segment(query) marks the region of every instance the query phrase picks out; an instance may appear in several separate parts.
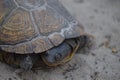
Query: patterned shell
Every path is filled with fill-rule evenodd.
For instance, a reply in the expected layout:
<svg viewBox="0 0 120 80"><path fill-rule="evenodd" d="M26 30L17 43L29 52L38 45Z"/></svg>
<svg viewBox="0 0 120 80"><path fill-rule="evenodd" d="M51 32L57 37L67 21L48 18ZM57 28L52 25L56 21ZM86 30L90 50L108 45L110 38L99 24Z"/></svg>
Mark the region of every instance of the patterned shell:
<svg viewBox="0 0 120 80"><path fill-rule="evenodd" d="M0 0L0 49L11 53L24 54L37 53L41 53L62 43L65 39L77 37L83 34L83 28L69 13L58 0Z"/></svg>

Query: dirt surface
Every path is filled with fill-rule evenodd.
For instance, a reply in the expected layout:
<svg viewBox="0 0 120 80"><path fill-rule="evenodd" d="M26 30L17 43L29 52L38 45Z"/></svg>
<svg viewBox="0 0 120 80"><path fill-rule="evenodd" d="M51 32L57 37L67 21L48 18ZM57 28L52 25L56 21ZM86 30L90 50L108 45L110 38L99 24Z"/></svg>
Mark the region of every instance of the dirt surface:
<svg viewBox="0 0 120 80"><path fill-rule="evenodd" d="M82 52L82 51L76 54L72 60L64 65L54 68L50 69L40 70L30 71L19 73L16 72L16 69L9 66L3 63L0 63L0 80L120 80L120 35L120 0L60 0L63 4L76 19L77 19L84 25L85 29L86 32L91 34L95 36L95 43L96 41L95 47L93 47L90 51L86 52Z"/></svg>

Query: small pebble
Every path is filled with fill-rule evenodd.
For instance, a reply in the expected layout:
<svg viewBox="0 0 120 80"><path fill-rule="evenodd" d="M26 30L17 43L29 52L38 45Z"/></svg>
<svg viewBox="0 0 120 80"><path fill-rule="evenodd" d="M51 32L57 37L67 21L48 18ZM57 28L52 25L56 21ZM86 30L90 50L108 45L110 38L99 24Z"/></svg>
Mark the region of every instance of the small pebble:
<svg viewBox="0 0 120 80"><path fill-rule="evenodd" d="M118 51L116 48L112 48L112 53L117 53Z"/></svg>

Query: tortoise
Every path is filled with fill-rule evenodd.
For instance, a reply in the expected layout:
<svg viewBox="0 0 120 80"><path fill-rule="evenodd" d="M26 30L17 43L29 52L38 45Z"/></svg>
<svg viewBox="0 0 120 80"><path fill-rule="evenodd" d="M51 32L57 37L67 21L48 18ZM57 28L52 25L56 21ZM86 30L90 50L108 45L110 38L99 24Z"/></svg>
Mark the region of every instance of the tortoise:
<svg viewBox="0 0 120 80"><path fill-rule="evenodd" d="M39 67L43 64L50 67L57 66L67 62L71 60L77 50L83 47L87 44L88 44L89 37L88 36L85 32L83 27L67 10L59 1L60 0L0 0L0 60L8 64L22 68L26 70Z"/></svg>

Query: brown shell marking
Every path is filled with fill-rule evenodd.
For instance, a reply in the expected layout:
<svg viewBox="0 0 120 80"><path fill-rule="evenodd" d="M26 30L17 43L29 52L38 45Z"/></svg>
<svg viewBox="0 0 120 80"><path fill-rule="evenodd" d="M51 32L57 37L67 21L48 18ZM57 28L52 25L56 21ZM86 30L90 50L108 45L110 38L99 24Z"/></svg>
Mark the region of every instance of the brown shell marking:
<svg viewBox="0 0 120 80"><path fill-rule="evenodd" d="M42 37L38 38L32 41L31 43L33 50L33 52L38 53L43 52L53 47L52 43L51 43L47 37Z"/></svg>
<svg viewBox="0 0 120 80"><path fill-rule="evenodd" d="M1 25L7 16L8 15L9 15L12 10L15 6L13 2L10 0L0 0L0 25Z"/></svg>
<svg viewBox="0 0 120 80"><path fill-rule="evenodd" d="M39 10L35 10L33 13L35 21L38 27L41 34L46 36L54 32L58 32L59 31L64 27L63 25L65 22L64 18L58 14L56 13L57 12L52 9L47 7L45 8L47 9Z"/></svg>
<svg viewBox="0 0 120 80"><path fill-rule="evenodd" d="M19 10L15 11L4 25L2 25L0 32L0 40L1 42L5 42L7 44L14 44L18 43L22 41L25 41L30 39L34 36L36 35L32 22L30 18L30 16L28 12L21 9L17 9Z"/></svg>
<svg viewBox="0 0 120 80"><path fill-rule="evenodd" d="M40 53L45 51L53 47L54 47L54 46L47 37L38 37L36 38L29 42L30 41L23 43L12 46L13 45L5 45L1 47L3 49L1 50L7 51L13 53L25 54L30 53L28 54L33 53Z"/></svg>
<svg viewBox="0 0 120 80"><path fill-rule="evenodd" d="M2 47L2 50L13 53L25 54L26 53L32 53L33 52L30 44L28 43L23 43L25 44L20 44L12 46L9 45L5 46Z"/></svg>

